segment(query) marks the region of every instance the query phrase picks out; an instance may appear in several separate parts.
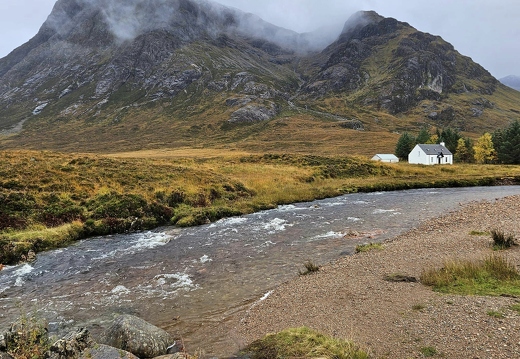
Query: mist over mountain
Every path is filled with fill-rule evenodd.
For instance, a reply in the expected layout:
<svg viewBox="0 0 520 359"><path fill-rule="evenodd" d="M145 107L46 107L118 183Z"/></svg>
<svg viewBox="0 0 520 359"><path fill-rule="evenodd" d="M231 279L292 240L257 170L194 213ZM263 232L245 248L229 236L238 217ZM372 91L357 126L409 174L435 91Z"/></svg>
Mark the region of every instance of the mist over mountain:
<svg viewBox="0 0 520 359"><path fill-rule="evenodd" d="M520 76L512 75L510 75L500 79L500 82L507 86L519 91L520 91Z"/></svg>
<svg viewBox="0 0 520 359"><path fill-rule="evenodd" d="M270 133L269 128L287 120L296 121L305 120L308 126L343 128L347 131L395 132L427 126L449 126L475 133L507 123L518 115L520 101L478 64L458 52L440 37L420 32L406 23L371 12L359 12L349 17L343 28L321 29L312 33L301 34L267 23L257 16L209 1L185 0L59 0L36 36L0 61L0 147L53 148L71 150L112 150L206 143L230 143Z"/></svg>

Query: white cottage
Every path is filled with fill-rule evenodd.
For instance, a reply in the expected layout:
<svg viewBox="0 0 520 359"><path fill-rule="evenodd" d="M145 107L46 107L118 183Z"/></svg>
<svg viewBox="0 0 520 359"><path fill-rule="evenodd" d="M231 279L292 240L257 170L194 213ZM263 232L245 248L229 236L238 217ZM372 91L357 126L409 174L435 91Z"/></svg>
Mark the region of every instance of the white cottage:
<svg viewBox="0 0 520 359"><path fill-rule="evenodd" d="M399 162L399 161L398 157L392 154L376 154L371 160L389 163L395 163Z"/></svg>
<svg viewBox="0 0 520 359"><path fill-rule="evenodd" d="M453 164L453 154L445 147L444 142L440 144L420 144L416 145L414 149L410 153L408 157L408 162L411 164L436 165L439 164Z"/></svg>

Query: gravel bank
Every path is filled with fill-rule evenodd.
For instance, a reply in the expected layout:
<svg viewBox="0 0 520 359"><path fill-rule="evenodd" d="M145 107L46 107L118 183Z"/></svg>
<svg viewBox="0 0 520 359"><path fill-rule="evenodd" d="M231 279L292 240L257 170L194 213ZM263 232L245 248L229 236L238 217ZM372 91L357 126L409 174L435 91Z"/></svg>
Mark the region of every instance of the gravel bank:
<svg viewBox="0 0 520 359"><path fill-rule="evenodd" d="M441 267L445 261L456 258L469 259L483 258L492 253L490 236L471 235L470 231L487 231L496 228L520 238L520 195L494 201L470 203L447 215L424 223L417 228L384 244L384 249L349 256L325 267L317 274L301 277L280 286L266 299L253 307L235 323L233 336L237 342L248 343L269 333L304 325L336 337L352 340L368 350L374 358L422 358L421 348L432 347L439 353L433 357L456 358L520 358L520 314L508 308L520 302L520 298L441 295L418 283L395 283L383 280L386 275L399 274L419 278L424 268ZM500 253L520 265L520 245ZM504 315L503 319L490 316L488 311L501 311Z"/></svg>

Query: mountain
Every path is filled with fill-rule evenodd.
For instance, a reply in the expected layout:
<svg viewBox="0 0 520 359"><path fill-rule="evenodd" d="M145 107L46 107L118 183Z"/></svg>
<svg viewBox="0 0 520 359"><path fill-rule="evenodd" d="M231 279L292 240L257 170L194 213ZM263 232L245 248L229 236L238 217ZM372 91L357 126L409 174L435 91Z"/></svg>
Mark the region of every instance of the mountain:
<svg viewBox="0 0 520 359"><path fill-rule="evenodd" d="M451 126L475 135L508 123L520 113L520 94L501 84L479 65L459 53L440 37L420 32L408 24L370 12L360 12L350 17L340 34L332 35L328 31L300 34L268 23L254 15L208 1L186 0L59 0L36 36L0 61L0 148L17 147L74 151L115 151L184 146L222 146L276 150L314 150L334 143L341 147L348 140L374 144L358 152L385 149L394 144L396 133L405 129L412 131L424 126Z"/></svg>
<svg viewBox="0 0 520 359"><path fill-rule="evenodd" d="M520 91L520 76L510 75L500 79L500 82L505 85L514 89Z"/></svg>

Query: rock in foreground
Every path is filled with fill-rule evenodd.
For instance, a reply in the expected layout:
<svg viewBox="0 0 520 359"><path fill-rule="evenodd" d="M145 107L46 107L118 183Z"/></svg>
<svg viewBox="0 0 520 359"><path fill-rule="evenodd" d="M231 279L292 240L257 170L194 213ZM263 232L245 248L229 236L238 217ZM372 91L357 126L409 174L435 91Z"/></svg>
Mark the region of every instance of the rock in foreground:
<svg viewBox="0 0 520 359"><path fill-rule="evenodd" d="M129 315L123 315L116 318L111 327L107 329L104 335L105 344L130 352L141 358L152 358L167 354L168 348L174 341L167 332L137 317Z"/></svg>

